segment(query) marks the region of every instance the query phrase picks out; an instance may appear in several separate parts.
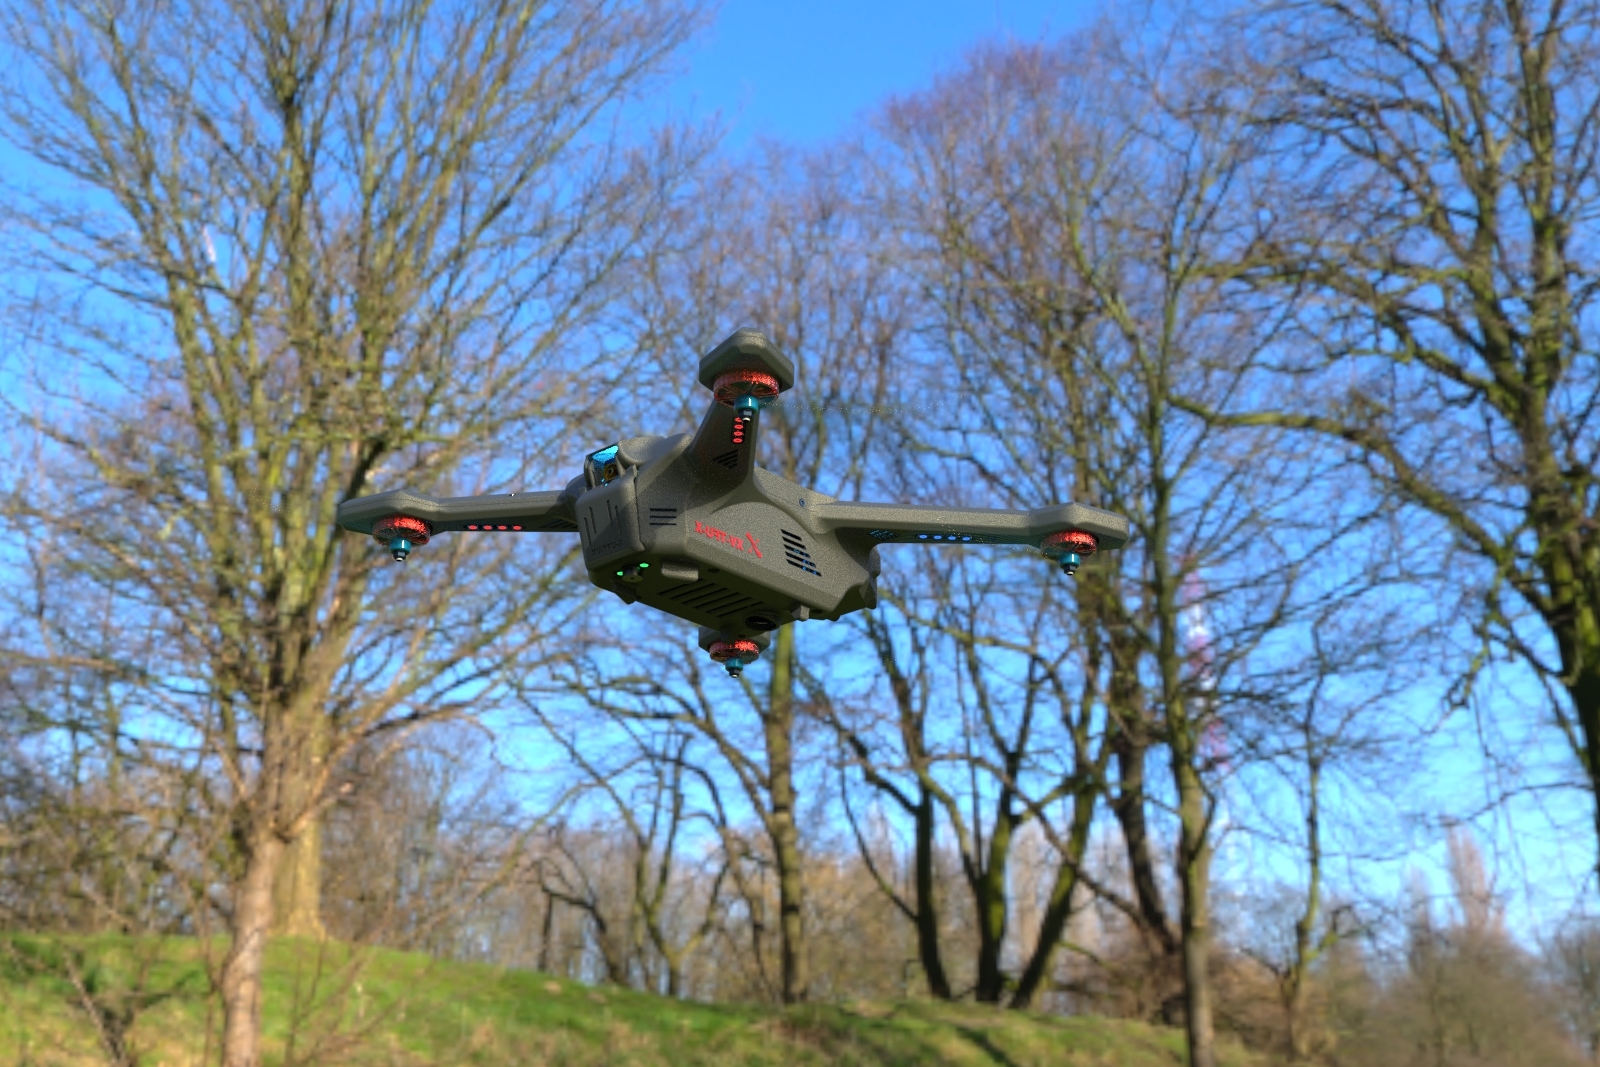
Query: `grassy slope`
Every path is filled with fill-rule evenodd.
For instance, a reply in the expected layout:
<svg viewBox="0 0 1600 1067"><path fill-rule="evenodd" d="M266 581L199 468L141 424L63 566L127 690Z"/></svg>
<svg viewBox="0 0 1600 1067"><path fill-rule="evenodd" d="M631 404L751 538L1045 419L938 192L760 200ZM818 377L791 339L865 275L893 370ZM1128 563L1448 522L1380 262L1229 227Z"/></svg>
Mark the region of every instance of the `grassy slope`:
<svg viewBox="0 0 1600 1067"><path fill-rule="evenodd" d="M1171 1067L1183 1061L1177 1032L1111 1020L1024 1015L975 1006L916 1002L846 1006L820 1005L781 1011L748 1006L702 1005L609 988L599 989L534 973L435 961L422 955L375 951L352 957L345 948L274 942L270 951L266 997L270 1062L282 1063L291 1030L298 1032L292 1051L322 1063L532 1065L643 1067L707 1065L848 1065L852 1067L988 1067ZM79 976L113 1012L125 999L140 953L148 955L153 941L0 939L0 1066L102 1063L87 1013L72 1005L79 996L64 975L69 957L80 957ZM201 951L192 943L166 942L146 987L181 991L144 1011L131 1034L147 1065L200 1064L208 1032ZM1255 1060L1231 1049L1222 1059L1227 1067L1245 1067Z"/></svg>

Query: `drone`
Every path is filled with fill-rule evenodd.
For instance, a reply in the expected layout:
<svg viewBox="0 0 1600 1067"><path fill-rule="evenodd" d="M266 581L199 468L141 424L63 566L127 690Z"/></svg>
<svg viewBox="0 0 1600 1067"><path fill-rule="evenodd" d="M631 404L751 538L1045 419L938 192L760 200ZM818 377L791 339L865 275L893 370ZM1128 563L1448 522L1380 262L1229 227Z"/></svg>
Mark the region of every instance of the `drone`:
<svg viewBox="0 0 1600 1067"><path fill-rule="evenodd" d="M559 490L436 499L401 489L348 500L337 508L340 527L378 539L398 563L441 533L577 533L590 582L630 603L640 602L699 626L699 646L735 678L770 646L771 632L790 622L841 617L877 605L881 545L1027 545L1056 561L1069 577L1093 552L1121 547L1130 537L1130 523L1118 514L1076 503L1018 510L841 501L783 478L755 464L761 412L794 384L794 365L761 332L740 328L699 360L698 380L714 397L696 432L624 439L586 455L582 473Z"/></svg>

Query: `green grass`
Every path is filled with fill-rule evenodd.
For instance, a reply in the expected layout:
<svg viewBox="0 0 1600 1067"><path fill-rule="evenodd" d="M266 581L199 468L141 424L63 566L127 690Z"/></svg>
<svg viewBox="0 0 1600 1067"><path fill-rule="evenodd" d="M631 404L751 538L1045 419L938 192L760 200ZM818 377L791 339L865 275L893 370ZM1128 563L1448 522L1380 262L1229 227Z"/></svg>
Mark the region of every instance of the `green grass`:
<svg viewBox="0 0 1600 1067"><path fill-rule="evenodd" d="M595 988L530 972L438 961L422 955L276 941L270 948L266 986L268 1062L340 1064L607 1067L835 1065L848 1067L1171 1067L1184 1061L1178 1032L1114 1020L1013 1013L975 1005L914 1002L808 1006L781 1011L753 1006L696 1004L611 988ZM93 1025L67 972L75 966L82 985L114 1016L137 986L169 995L142 1009L129 1035L143 1065L177 1067L204 1063L208 1037L214 1050L217 1026L206 996L204 953L195 942L86 938L0 937L0 1067L104 1063ZM1228 1067L1246 1067L1256 1060L1230 1048L1221 1061ZM160 956L138 983L140 961Z"/></svg>

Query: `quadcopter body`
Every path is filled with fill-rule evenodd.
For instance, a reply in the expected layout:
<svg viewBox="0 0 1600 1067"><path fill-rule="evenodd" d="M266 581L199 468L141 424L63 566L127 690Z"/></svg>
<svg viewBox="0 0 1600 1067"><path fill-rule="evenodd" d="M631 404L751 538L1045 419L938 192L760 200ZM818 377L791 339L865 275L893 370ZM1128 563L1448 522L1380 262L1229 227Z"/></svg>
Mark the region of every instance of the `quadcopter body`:
<svg viewBox="0 0 1600 1067"><path fill-rule="evenodd" d="M1004 544L1037 547L1071 575L1084 555L1125 544L1130 532L1125 517L1073 502L1025 511L839 501L766 471L754 463L761 409L794 383L793 365L762 334L739 329L700 360L699 381L713 391L714 400L695 433L626 439L586 456L583 473L561 490L438 499L400 490L345 501L337 512L341 527L380 539L399 562L439 533L577 533L591 582L630 603L644 603L700 626L700 645L735 676L769 645L771 631L796 620L837 618L876 604L882 544Z"/></svg>

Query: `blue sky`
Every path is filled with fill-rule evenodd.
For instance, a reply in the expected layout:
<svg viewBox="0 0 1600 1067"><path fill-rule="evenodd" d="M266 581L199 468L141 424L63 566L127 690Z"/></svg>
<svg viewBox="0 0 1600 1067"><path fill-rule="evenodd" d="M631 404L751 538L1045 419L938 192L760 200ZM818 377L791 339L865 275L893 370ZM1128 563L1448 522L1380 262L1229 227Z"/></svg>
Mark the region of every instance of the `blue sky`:
<svg viewBox="0 0 1600 1067"><path fill-rule="evenodd" d="M801 4L766 0L724 0L709 27L684 54L682 71L665 98L675 112L704 118L719 113L727 126L727 147L733 150L765 137L807 147L846 132L860 116L891 95L916 90L955 65L966 50L980 41L1002 39L1031 41L1055 37L1089 22L1100 7L1086 0L813 0Z"/></svg>

